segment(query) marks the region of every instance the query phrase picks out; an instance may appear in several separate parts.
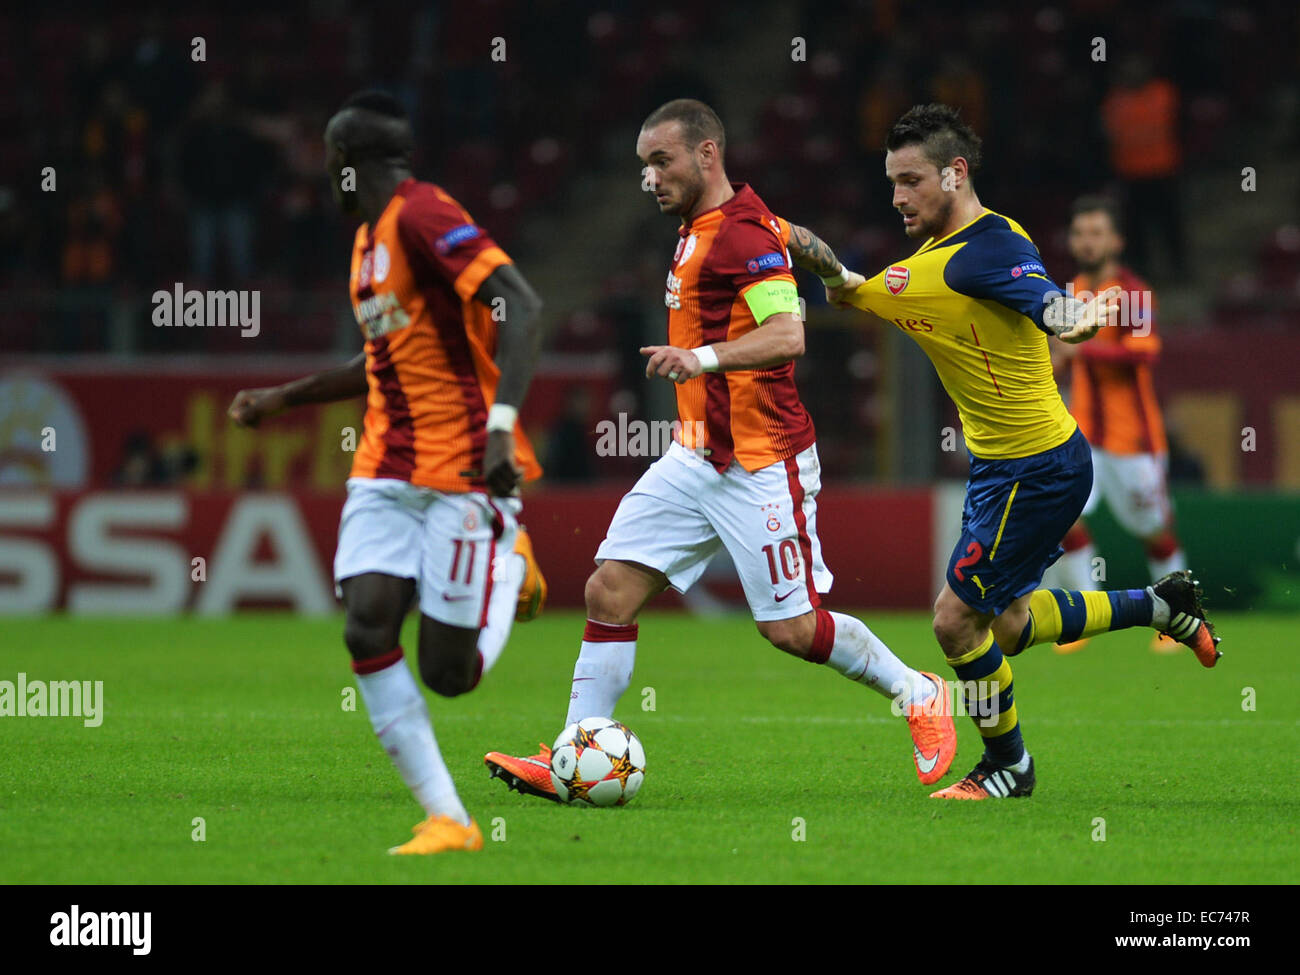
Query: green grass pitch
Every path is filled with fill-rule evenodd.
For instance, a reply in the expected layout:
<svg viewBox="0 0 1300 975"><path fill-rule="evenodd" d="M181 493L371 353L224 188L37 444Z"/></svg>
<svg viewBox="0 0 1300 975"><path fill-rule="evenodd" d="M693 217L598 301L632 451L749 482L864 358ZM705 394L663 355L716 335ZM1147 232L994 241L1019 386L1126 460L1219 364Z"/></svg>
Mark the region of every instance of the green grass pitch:
<svg viewBox="0 0 1300 975"><path fill-rule="evenodd" d="M277 614L166 621L55 618L2 621L0 680L104 680L104 721L95 729L74 718L0 717L0 883L681 883L685 882L1092 883L1290 883L1298 857L1296 756L1300 721L1300 681L1294 659L1296 618L1235 615L1219 619L1226 655L1214 671L1203 670L1188 654L1153 655L1147 630L1107 635L1072 657L1035 647L1013 661L1022 723L1039 771L1031 800L942 804L914 779L907 729L882 697L766 646L747 618L710 621L653 612L642 619L637 669L618 716L643 738L649 759L645 787L628 807L608 810L562 807L515 794L488 777L481 758L488 749L527 750L560 731L581 628L581 614L555 611L516 629L504 658L476 692L451 701L428 695L440 745L487 842L483 853L401 858L384 855L422 816L375 740L363 710L343 710L343 690L353 686L338 619L308 620ZM859 613L908 662L946 676L925 614ZM960 717L958 756L946 784L975 764L980 749L974 724ZM1247 688L1254 688L1255 711L1242 710ZM205 840L194 840L196 816L204 820Z"/></svg>

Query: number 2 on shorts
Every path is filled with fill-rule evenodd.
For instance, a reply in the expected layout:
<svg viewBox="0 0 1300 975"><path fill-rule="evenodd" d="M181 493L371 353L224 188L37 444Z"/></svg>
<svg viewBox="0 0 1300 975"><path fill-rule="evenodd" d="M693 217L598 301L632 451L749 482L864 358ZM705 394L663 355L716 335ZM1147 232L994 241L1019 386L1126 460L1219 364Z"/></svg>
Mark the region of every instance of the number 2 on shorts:
<svg viewBox="0 0 1300 975"><path fill-rule="evenodd" d="M973 541L968 545L966 550L968 554L954 563L953 572L956 577L959 581L965 581L965 576L962 571L963 568L977 564L982 557L983 553L982 547L978 541Z"/></svg>

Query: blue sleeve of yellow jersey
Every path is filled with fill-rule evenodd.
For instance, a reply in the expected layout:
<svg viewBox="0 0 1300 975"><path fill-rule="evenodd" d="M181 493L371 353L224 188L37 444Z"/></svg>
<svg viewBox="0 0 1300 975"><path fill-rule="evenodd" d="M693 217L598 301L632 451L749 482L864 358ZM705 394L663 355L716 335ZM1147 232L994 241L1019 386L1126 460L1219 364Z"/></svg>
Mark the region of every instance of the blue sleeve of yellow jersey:
<svg viewBox="0 0 1300 975"><path fill-rule="evenodd" d="M1044 333L1055 334L1044 323L1044 314L1051 301L1066 292L1048 277L1039 252L1030 240L1007 227L988 230L972 238L948 261L944 269L944 281L952 290L973 298L992 300L1031 319Z"/></svg>

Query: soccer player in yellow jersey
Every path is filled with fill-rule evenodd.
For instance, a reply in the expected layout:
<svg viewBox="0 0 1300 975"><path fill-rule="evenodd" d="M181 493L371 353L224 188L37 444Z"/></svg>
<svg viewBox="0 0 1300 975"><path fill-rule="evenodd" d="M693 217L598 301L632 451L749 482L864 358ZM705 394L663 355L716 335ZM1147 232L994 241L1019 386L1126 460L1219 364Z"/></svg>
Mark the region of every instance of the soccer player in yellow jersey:
<svg viewBox="0 0 1300 975"><path fill-rule="evenodd" d="M1055 383L1048 348L1049 335L1067 343L1084 342L1117 315L1118 289L1109 289L1086 304L1070 297L1048 277L1036 247L1019 224L982 206L971 179L980 162L980 140L951 107L936 104L914 107L894 125L887 140L886 171L907 236L924 242L914 254L867 280L851 271L827 280L829 300L865 310L913 337L930 357L961 418L971 463L960 539L950 559L944 586L935 601L934 632L950 666L965 685L968 707L984 740L984 754L974 769L960 782L932 794L937 798L978 799L1029 796L1035 784L1034 766L1019 729L1009 658L1031 644L1063 642L1130 626L1149 625L1190 646L1206 667L1215 664L1217 641L1200 605L1200 593L1189 572L1172 573L1144 590L1085 592L1037 589L1044 571L1063 553L1059 543L1083 509L1093 483L1090 447L1063 403Z"/></svg>

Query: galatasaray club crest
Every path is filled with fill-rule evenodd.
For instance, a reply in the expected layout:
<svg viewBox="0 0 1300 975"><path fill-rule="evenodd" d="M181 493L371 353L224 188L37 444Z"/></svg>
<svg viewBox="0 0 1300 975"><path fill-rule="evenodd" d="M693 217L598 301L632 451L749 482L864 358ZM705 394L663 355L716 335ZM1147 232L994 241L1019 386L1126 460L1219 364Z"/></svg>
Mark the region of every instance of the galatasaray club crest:
<svg viewBox="0 0 1300 975"><path fill-rule="evenodd" d="M697 238L695 234L691 234L678 244L678 253L675 258L676 263L679 267L689 261L695 250L697 245Z"/></svg>
<svg viewBox="0 0 1300 975"><path fill-rule="evenodd" d="M391 264L391 260L388 249L381 241L375 246L372 270L373 282L382 283L388 275Z"/></svg>
<svg viewBox="0 0 1300 975"><path fill-rule="evenodd" d="M891 294L897 296L905 289L910 279L910 271L906 266L896 265L888 268L885 274L885 284Z"/></svg>
<svg viewBox="0 0 1300 975"><path fill-rule="evenodd" d="M761 511L766 514L766 527L768 531L774 533L780 530L781 526L781 522L779 516L779 504L774 502L761 505Z"/></svg>

